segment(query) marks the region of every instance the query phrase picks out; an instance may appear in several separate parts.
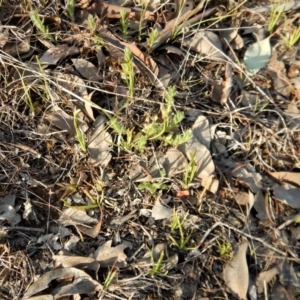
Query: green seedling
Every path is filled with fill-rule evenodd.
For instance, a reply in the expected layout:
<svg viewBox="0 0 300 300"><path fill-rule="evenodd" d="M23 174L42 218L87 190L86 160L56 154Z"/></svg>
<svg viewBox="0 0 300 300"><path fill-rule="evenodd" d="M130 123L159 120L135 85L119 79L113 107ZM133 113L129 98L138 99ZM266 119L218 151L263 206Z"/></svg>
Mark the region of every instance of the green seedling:
<svg viewBox="0 0 300 300"><path fill-rule="evenodd" d="M73 117L74 126L76 134L76 139L78 140L80 147L81 151L84 153L88 152L87 151L87 148L85 138L83 133L79 127L78 126L78 120L77 122L78 115L81 111L79 109L74 111L74 119Z"/></svg>
<svg viewBox="0 0 300 300"><path fill-rule="evenodd" d="M143 131L149 140L163 140L165 145L169 145L176 146L189 140L192 136L191 131L185 131L182 135L179 134L174 137L174 131L177 130L180 124L184 117L184 113L179 111L175 113L174 117L170 117L172 114L172 110L174 103L174 98L176 94L176 89L172 86L168 88L168 90L165 99L165 103L161 105L162 122L155 122L155 121L144 127Z"/></svg>
<svg viewBox="0 0 300 300"><path fill-rule="evenodd" d="M224 241L221 242L217 241L218 245L218 250L221 258L222 258L226 259L231 258L232 254L232 247L230 242Z"/></svg>
<svg viewBox="0 0 300 300"><path fill-rule="evenodd" d="M175 232L177 229L179 232L179 240L177 240L170 235L169 237L174 245L180 250L190 250L193 248L188 248L187 245L189 242L191 238L193 231L192 231L187 235L185 235L183 228L183 224L188 214L188 213L185 215L182 221L180 221L180 217L176 211L174 211L171 224L171 232Z"/></svg>
<svg viewBox="0 0 300 300"><path fill-rule="evenodd" d="M180 123L184 117L184 113L177 111L173 117L172 114L172 110L174 103L174 98L176 91L174 87L170 87L165 98L165 103L161 105L160 109L161 119L159 120L158 116L154 116L149 124L145 125L141 132L134 134L134 130L126 128L118 122L116 118L110 118L110 127L119 135L118 140L118 146L127 151L131 151L135 149L140 152L144 151L148 141L162 141L166 145L177 146L189 140L192 136L191 130L184 131L182 134L177 133L179 130ZM128 79L129 86L133 80ZM132 74L133 70L129 70L128 74ZM130 69L128 65L124 70Z"/></svg>
<svg viewBox="0 0 300 300"><path fill-rule="evenodd" d="M108 273L103 284L103 290L107 290L111 284L117 273L117 269L113 268L108 272Z"/></svg>
<svg viewBox="0 0 300 300"><path fill-rule="evenodd" d="M88 17L87 22L87 27L93 35L96 32L97 28L97 20L95 16L94 18L94 16L90 14Z"/></svg>
<svg viewBox="0 0 300 300"><path fill-rule="evenodd" d="M122 29L122 32L124 36L127 36L129 32L129 21L127 16L125 15L127 14L125 10L126 9L121 9L120 12L120 17L121 15L120 21Z"/></svg>
<svg viewBox="0 0 300 300"><path fill-rule="evenodd" d="M286 47L289 49L291 48L299 41L300 37L300 26L299 26L295 29L293 29L292 33L289 33L287 37L284 37Z"/></svg>
<svg viewBox="0 0 300 300"><path fill-rule="evenodd" d="M180 227L181 226L182 226L186 219L189 213L187 212L183 218L181 222L180 219L180 218L178 214L175 210L175 208L172 216L172 219L170 227L172 233L179 229Z"/></svg>
<svg viewBox="0 0 300 300"><path fill-rule="evenodd" d="M30 91L31 87L26 85L24 81L22 75L21 77L21 81L24 93L22 97L24 100L26 104L29 108L33 117L35 114L35 109L31 95Z"/></svg>
<svg viewBox="0 0 300 300"><path fill-rule="evenodd" d="M155 195L157 191L162 190L166 190L168 188L167 185L166 185L161 182L143 182L139 184L138 187L139 190L147 190L152 194L150 195Z"/></svg>
<svg viewBox="0 0 300 300"><path fill-rule="evenodd" d="M271 7L269 20L267 30L270 32L272 32L278 23L282 16L284 12L285 7L283 5L282 7L282 2L278 1L274 1L274 2Z"/></svg>
<svg viewBox="0 0 300 300"><path fill-rule="evenodd" d="M138 36L138 41L141 42L142 38L142 33L144 18L146 13L147 5L147 1L142 1L141 5L142 7L141 13L139 21Z"/></svg>
<svg viewBox="0 0 300 300"><path fill-rule="evenodd" d="M117 146L123 150L130 152L131 152L134 147L133 136L133 130L125 128L117 119L118 118L112 118L109 120L109 124L113 131L118 134L117 145Z"/></svg>
<svg viewBox="0 0 300 300"><path fill-rule="evenodd" d="M164 253L165 252L161 251L160 255L157 261L155 261L152 251L149 249L150 254L151 258L151 263L152 267L149 273L152 276L163 276L167 275L168 271L165 271L165 267L163 263Z"/></svg>
<svg viewBox="0 0 300 300"><path fill-rule="evenodd" d="M37 29L39 33L43 35L46 38L52 41L56 41L55 40L52 34L49 33L49 29L48 26L44 25L44 20L41 18L40 17L37 10L34 10L30 12L30 18L33 23Z"/></svg>
<svg viewBox="0 0 300 300"><path fill-rule="evenodd" d="M68 16L71 20L73 23L74 19L74 15L75 5L75 0L67 0L66 7L66 12Z"/></svg>
<svg viewBox="0 0 300 300"><path fill-rule="evenodd" d="M131 50L129 48L125 48L124 53L124 63L121 64L122 69L124 78L128 88L129 92L129 100L132 101L132 99L133 101L135 80L134 75L135 77L134 68L134 64L133 62Z"/></svg>
<svg viewBox="0 0 300 300"><path fill-rule="evenodd" d="M189 162L186 168L184 175L183 183L184 183L185 188L188 188L189 186L193 181L194 180L197 169L197 165L195 159L196 152L194 153L190 153L190 157Z"/></svg>
<svg viewBox="0 0 300 300"><path fill-rule="evenodd" d="M155 29L154 29L149 33L147 41L147 48L148 50L152 48L152 47L158 40L159 33L156 27Z"/></svg>

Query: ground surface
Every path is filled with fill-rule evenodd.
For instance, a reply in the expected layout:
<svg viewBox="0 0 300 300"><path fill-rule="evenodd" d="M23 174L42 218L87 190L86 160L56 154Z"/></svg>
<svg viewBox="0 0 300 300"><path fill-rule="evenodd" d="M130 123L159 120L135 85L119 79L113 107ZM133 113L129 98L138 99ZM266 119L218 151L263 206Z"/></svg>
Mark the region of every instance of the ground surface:
<svg viewBox="0 0 300 300"><path fill-rule="evenodd" d="M0 10L0 66L1 70L0 143L0 299L291 299L300 299L299 245L300 167L299 111L300 79L299 41L300 36L299 1L290 1L281 6L275 2L255 1L148 2L114 0L106 2L52 0L48 1L2 0Z"/></svg>

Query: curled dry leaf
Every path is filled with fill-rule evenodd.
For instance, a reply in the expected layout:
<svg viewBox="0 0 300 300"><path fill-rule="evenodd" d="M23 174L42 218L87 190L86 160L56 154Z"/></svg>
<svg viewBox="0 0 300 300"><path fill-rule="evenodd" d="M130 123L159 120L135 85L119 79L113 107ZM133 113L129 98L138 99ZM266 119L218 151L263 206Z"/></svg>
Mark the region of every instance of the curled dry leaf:
<svg viewBox="0 0 300 300"><path fill-rule="evenodd" d="M86 96L88 97L88 93L87 90L86 85L82 79L77 76L72 74L68 74L56 73L55 76L56 81L57 79L58 86L60 85L68 91L70 91L70 95L72 93L82 98Z"/></svg>
<svg viewBox="0 0 300 300"><path fill-rule="evenodd" d="M224 49L227 49L228 47L231 43L236 37L238 33L238 28L233 25L232 28L224 29L220 30L219 33L220 40Z"/></svg>
<svg viewBox="0 0 300 300"><path fill-rule="evenodd" d="M249 189L248 193L246 192L239 191L235 196L235 198L236 202L240 205L249 205L250 208L250 210L254 203L254 196Z"/></svg>
<svg viewBox="0 0 300 300"><path fill-rule="evenodd" d="M163 200L165 199L160 199L160 197L157 197L154 205L152 209L152 217L156 220L160 220L165 219L171 217L173 213L173 209L166 206L168 201Z"/></svg>
<svg viewBox="0 0 300 300"><path fill-rule="evenodd" d="M222 60L223 61L226 59L223 53L221 41L216 33L209 31L205 31L201 30L200 32L196 33L193 37L185 39L183 43L184 46L198 53L206 59L212 60L214 61L218 61Z"/></svg>
<svg viewBox="0 0 300 300"><path fill-rule="evenodd" d="M278 273L278 268L276 267L274 267L270 269L265 271L260 272L256 279L255 284L256 282L257 290L258 294L262 294L264 291L265 284L268 284Z"/></svg>
<svg viewBox="0 0 300 300"><path fill-rule="evenodd" d="M208 149L209 151L212 138L211 126L210 125L208 120L205 116L201 115L196 119L196 120L193 125L192 128L193 135L197 138L199 142L206 146L207 150Z"/></svg>
<svg viewBox="0 0 300 300"><path fill-rule="evenodd" d="M280 181L281 182L288 183L300 187L300 173L294 172L272 172L270 173L269 173L272 177Z"/></svg>
<svg viewBox="0 0 300 300"><path fill-rule="evenodd" d="M254 207L257 212L256 217L261 220L267 220L269 219L267 209L265 198L261 190L259 190L257 194L255 196L254 203Z"/></svg>
<svg viewBox="0 0 300 300"><path fill-rule="evenodd" d="M74 225L72 226L80 225L93 224L97 223L97 219L91 217L87 215L87 213L85 211L76 209L74 208L68 208L63 211L62 212L60 217L58 221L59 221L61 225L65 226Z"/></svg>
<svg viewBox="0 0 300 300"><path fill-rule="evenodd" d="M42 275L37 281L32 284L24 295L23 299L27 298L44 290L48 288L49 284L54 280L59 278L70 277L74 277L74 281L70 284L65 285L53 290L51 294L53 295L56 300L59 297L70 295L79 294L91 294L97 290L101 290L102 288L101 284L94 280L85 272L75 268L60 268L48 272Z"/></svg>
<svg viewBox="0 0 300 300"><path fill-rule="evenodd" d="M125 248L130 248L130 250L132 246L130 242L125 241L121 244L120 244L115 247L111 247L112 244L112 240L110 240L98 247L94 254L95 259L99 262L101 267L105 268L108 267L115 266L119 268L125 268L127 265L127 261L126 263L127 256L124 252Z"/></svg>
<svg viewBox="0 0 300 300"><path fill-rule="evenodd" d="M85 78L89 80L95 81L99 81L99 76L97 76L98 70L92 63L85 59L79 58L75 58L77 59L72 59L72 61L76 70Z"/></svg>
<svg viewBox="0 0 300 300"><path fill-rule="evenodd" d="M86 270L95 271L93 272L97 273L100 267L100 265L95 259L91 257L77 256L56 255L53 255L54 264L55 268L59 268L63 267L64 268L68 268L72 267L81 269Z"/></svg>
<svg viewBox="0 0 300 300"><path fill-rule="evenodd" d="M163 159L163 167L168 177L169 178L182 173L186 170L187 165L187 161L186 159L181 152L174 148L170 148L166 153Z"/></svg>
<svg viewBox="0 0 300 300"><path fill-rule="evenodd" d="M273 49L271 58L268 64L268 71L270 75L274 81L274 87L276 91L286 97L289 97L290 93L292 92L293 88L291 84L286 76L286 71L285 66L283 62L277 60L277 51Z"/></svg>
<svg viewBox="0 0 300 300"><path fill-rule="evenodd" d="M238 179L238 180L243 182L248 185L252 192L256 193L261 190L261 184L262 176L258 173L256 172L254 167L249 164L241 166L238 165L233 162L232 163L232 167L234 168L232 172L232 175Z"/></svg>
<svg viewBox="0 0 300 300"><path fill-rule="evenodd" d="M95 122L99 122L99 118L103 119L103 121L101 121L99 126L97 126L91 137L89 139L87 148L91 158L93 160L94 164L98 166L99 165L103 167L107 166L110 161L112 156L111 157L112 138L111 136L106 130L105 122L106 120L104 116L100 115L96 120Z"/></svg>
<svg viewBox="0 0 300 300"><path fill-rule="evenodd" d="M222 105L225 105L230 94L233 86L233 79L232 68L231 64L227 63L226 66L226 79L225 81L219 80L215 80L213 81L212 100Z"/></svg>
<svg viewBox="0 0 300 300"><path fill-rule="evenodd" d="M292 207L296 209L300 209L300 200L299 202L300 196L300 189L298 188L287 185L282 186L277 184L273 189L274 197L278 200L283 202Z"/></svg>
<svg viewBox="0 0 300 300"><path fill-rule="evenodd" d="M248 246L248 242L244 241L241 245L239 245L235 251L233 257L230 261L226 266L224 270L224 279L227 286L231 291L235 295L242 299L246 299L249 281L249 274L247 262L246 257L246 253Z"/></svg>
<svg viewBox="0 0 300 300"><path fill-rule="evenodd" d="M40 59L40 63L43 64L49 65L53 65L57 64L58 61L69 56L74 55L79 53L79 49L77 47L73 46L70 47L66 44L62 44L55 47L49 49L44 53Z"/></svg>

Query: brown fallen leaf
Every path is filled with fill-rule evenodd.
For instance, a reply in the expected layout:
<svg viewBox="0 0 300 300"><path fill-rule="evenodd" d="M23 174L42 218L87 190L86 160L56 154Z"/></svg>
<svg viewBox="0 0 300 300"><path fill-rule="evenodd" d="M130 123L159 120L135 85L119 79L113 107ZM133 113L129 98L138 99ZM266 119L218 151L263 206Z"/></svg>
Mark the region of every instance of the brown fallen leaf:
<svg viewBox="0 0 300 300"><path fill-rule="evenodd" d="M70 47L66 44L62 44L55 47L49 49L44 53L40 59L40 63L44 64L53 65L57 63L58 61L71 55L77 54L79 53L79 49L77 47L73 46Z"/></svg>
<svg viewBox="0 0 300 300"><path fill-rule="evenodd" d="M123 268L127 266L127 261L126 263L127 255L123 251L127 248L131 248L132 246L130 242L125 241L121 244L120 244L115 247L111 247L112 243L112 240L110 240L98 247L94 254L95 259L100 263L101 267L110 267L114 265L119 268Z"/></svg>
<svg viewBox="0 0 300 300"><path fill-rule="evenodd" d="M198 53L205 59L216 61L223 61L227 58L223 55L222 45L220 40L217 34L211 31L205 30L199 30L195 35L190 38L186 38L183 42L183 45L194 51Z"/></svg>
<svg viewBox="0 0 300 300"><path fill-rule="evenodd" d="M300 173L292 172L270 172L269 174L274 178L280 181L281 182L289 183L297 186L300 187Z"/></svg>
<svg viewBox="0 0 300 300"><path fill-rule="evenodd" d="M92 293L97 290L101 290L102 288L101 284L94 280L85 272L75 268L60 268L58 269L52 270L44 274L36 281L32 284L24 295L23 299L27 298L44 290L48 287L52 280L59 278L70 277L74 277L74 281L70 284L64 285L66 286L61 286L50 293L57 299L59 294L60 298L65 295L72 295L80 293L84 294L88 294Z"/></svg>
<svg viewBox="0 0 300 300"><path fill-rule="evenodd" d="M132 19L139 20L142 18L141 17L145 20L151 21L155 21L155 14L152 12L145 10L147 11L135 11L132 9L127 7L109 4L98 0L99 1L94 1L86 10L91 13L95 13L96 14L101 18L105 17L109 19L120 19L121 17L121 10L124 10L126 13L126 18L128 19Z"/></svg>
<svg viewBox="0 0 300 300"><path fill-rule="evenodd" d="M232 66L228 63L227 62L226 69L226 79L225 81L221 80L215 80L212 82L213 86L212 93L212 97L211 95L212 100L222 105L225 105L232 89L233 85Z"/></svg>
<svg viewBox="0 0 300 300"><path fill-rule="evenodd" d="M158 37L156 41L153 45L149 50L149 53L153 52L156 49L167 41L172 35L174 31L174 28L179 27L177 26L187 27L196 22L208 16L212 15L216 12L216 8L207 9L207 10L202 13L198 14L203 8L206 4L206 0L202 0L197 6L197 7L190 11L189 11L182 15L167 22L165 28L160 32ZM192 16L197 15L194 17ZM188 19L191 18L190 20Z"/></svg>
<svg viewBox="0 0 300 300"><path fill-rule="evenodd" d="M52 257L54 261L54 267L57 268L68 268L73 267L85 270L95 271L96 275L100 267L100 265L95 259L91 257L77 256L57 255L53 255Z"/></svg>
<svg viewBox="0 0 300 300"><path fill-rule="evenodd" d="M247 262L246 257L246 253L248 246L248 242L244 241L241 245L239 245L235 251L234 255L230 262L226 266L224 270L224 279L227 286L233 294L237 295L241 299L246 299L249 281L249 274Z"/></svg>
<svg viewBox="0 0 300 300"><path fill-rule="evenodd" d="M286 76L286 71L285 66L283 61L278 61L277 58L277 51L273 49L271 58L268 64L268 72L274 81L274 87L277 92L286 97L289 97L290 93L292 92L293 88L291 84Z"/></svg>
<svg viewBox="0 0 300 300"><path fill-rule="evenodd" d="M148 55L144 53L134 44L132 44L121 41L107 29L103 27L101 30L101 35L105 42L105 48L109 51L111 56L116 59L120 61L124 61L124 49L129 48L133 55L133 61L136 66L142 73L146 73L147 76L154 84L157 80L157 76L159 72L158 66L152 58Z"/></svg>

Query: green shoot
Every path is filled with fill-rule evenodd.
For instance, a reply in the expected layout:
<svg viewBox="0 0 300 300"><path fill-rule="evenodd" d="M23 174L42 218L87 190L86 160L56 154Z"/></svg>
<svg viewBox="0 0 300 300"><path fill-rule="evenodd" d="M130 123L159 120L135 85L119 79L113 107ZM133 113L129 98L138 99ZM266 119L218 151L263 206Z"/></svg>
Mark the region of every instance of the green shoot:
<svg viewBox="0 0 300 300"><path fill-rule="evenodd" d="M147 7L147 5L149 1L147 3L147 0L142 0L142 4L141 2L142 8L141 15L139 20L138 37L139 42L141 42L142 38L142 32L144 20L145 15Z"/></svg>
<svg viewBox="0 0 300 300"><path fill-rule="evenodd" d="M94 34L97 28L97 22L96 18L92 15L91 14L88 16L87 23L87 27L90 31L93 35Z"/></svg>
<svg viewBox="0 0 300 300"><path fill-rule="evenodd" d="M110 270L109 271L107 275L103 284L103 289L106 290L108 289L111 284L117 273L117 269L114 269L114 268Z"/></svg>
<svg viewBox="0 0 300 300"><path fill-rule="evenodd" d="M177 133L181 122L184 117L184 112L176 112L174 116L172 116L172 111L174 104L174 98L176 91L174 87L169 87L167 94L165 98L165 103L161 105L160 111L162 120L159 120L158 116L154 116L151 122L142 129L142 131L135 134L133 129L127 129L118 122L116 118L112 118L110 121L110 126L119 136L117 145L127 151L131 151L135 149L140 152L144 151L148 141L162 141L166 145L177 146L189 140L192 136L192 131L190 130L185 131L181 134ZM128 74L127 79L130 91L134 82L134 78L130 79L133 72L133 66L129 63L122 64L124 74ZM132 91L131 95L133 95Z"/></svg>
<svg viewBox="0 0 300 300"><path fill-rule="evenodd" d="M169 272L165 271L165 268L163 264L164 253L163 251L161 252L158 260L156 262L155 260L152 251L149 249L151 257L151 262L152 268L149 272L150 275L155 276L164 276Z"/></svg>
<svg viewBox="0 0 300 300"><path fill-rule="evenodd" d="M126 13L125 9L121 9L120 12L121 17L120 20L121 25L122 29L122 32L124 36L127 36L129 31L129 26L128 17L126 17Z"/></svg>
<svg viewBox="0 0 300 300"><path fill-rule="evenodd" d="M30 86L26 86L26 85L22 77L20 77L21 79L22 85L24 92L24 100L26 104L29 108L33 116L35 115L35 109L32 98L31 99Z"/></svg>
<svg viewBox="0 0 300 300"><path fill-rule="evenodd" d="M290 49L291 48L299 41L300 37L300 26L297 27L297 28L293 30L291 34L286 38L283 39L285 39L285 43L287 47L288 48Z"/></svg>
<svg viewBox="0 0 300 300"><path fill-rule="evenodd" d="M171 226L170 224L171 233L172 232L174 232L179 229L179 228L185 221L189 213L187 212L185 216L183 218L181 222L180 219L179 215L175 210L175 208L172 216Z"/></svg>
<svg viewBox="0 0 300 300"><path fill-rule="evenodd" d="M230 242L224 241L221 242L217 241L219 249L218 248L221 259L222 258L223 258L227 259L231 257L232 255L231 253L232 247Z"/></svg>
<svg viewBox="0 0 300 300"><path fill-rule="evenodd" d="M152 194L150 195L155 195L158 190L166 190L168 188L167 185L166 185L161 182L143 182L139 184L138 187L139 190L147 190Z"/></svg>
<svg viewBox="0 0 300 300"><path fill-rule="evenodd" d="M85 138L83 132L79 129L77 121L78 113L79 115L80 111L79 109L74 111L74 119L73 119L75 131L76 133L76 139L78 140L80 147L81 151L84 153L86 153L87 149Z"/></svg>
<svg viewBox="0 0 300 300"><path fill-rule="evenodd" d="M134 90L134 86L135 82L134 77L135 73L134 72L134 67L131 50L129 48L125 48L124 53L124 63L121 64L123 75L125 78L126 83L129 91L129 96L131 102L133 100Z"/></svg>
<svg viewBox="0 0 300 300"><path fill-rule="evenodd" d="M48 26L44 25L44 20L40 18L40 17L37 10L34 10L30 12L30 18L33 23L37 29L39 33L40 33L48 39L52 41L56 40L52 37L54 36L49 33L49 29Z"/></svg>
<svg viewBox="0 0 300 300"><path fill-rule="evenodd" d="M196 153L190 153L190 159L184 174L184 177L183 182L185 187L188 188L191 183L192 183L196 173L197 167L196 160L195 162L195 157Z"/></svg>
<svg viewBox="0 0 300 300"><path fill-rule="evenodd" d="M185 215L182 221L180 221L180 217L178 213L174 210L174 211L171 224L170 226L171 228L171 232L175 232L175 230L178 230L179 232L179 241L178 241L174 238L171 236L169 236L169 237L174 245L180 250L188 250L187 245L189 242L193 232L191 231L186 237L183 228L183 224L186 219L188 215L188 213Z"/></svg>
<svg viewBox="0 0 300 300"><path fill-rule="evenodd" d="M147 41L147 49L151 49L153 45L157 42L159 34L158 30L157 29L156 27L155 29L154 29L149 33Z"/></svg>
<svg viewBox="0 0 300 300"><path fill-rule="evenodd" d="M74 15L75 5L75 0L67 0L66 7L66 11L68 16L71 20L73 23L74 19Z"/></svg>
<svg viewBox="0 0 300 300"><path fill-rule="evenodd" d="M285 7L281 5L280 1L274 1L274 2L271 7L269 21L267 29L270 32L272 32L278 22L282 16L284 12Z"/></svg>

